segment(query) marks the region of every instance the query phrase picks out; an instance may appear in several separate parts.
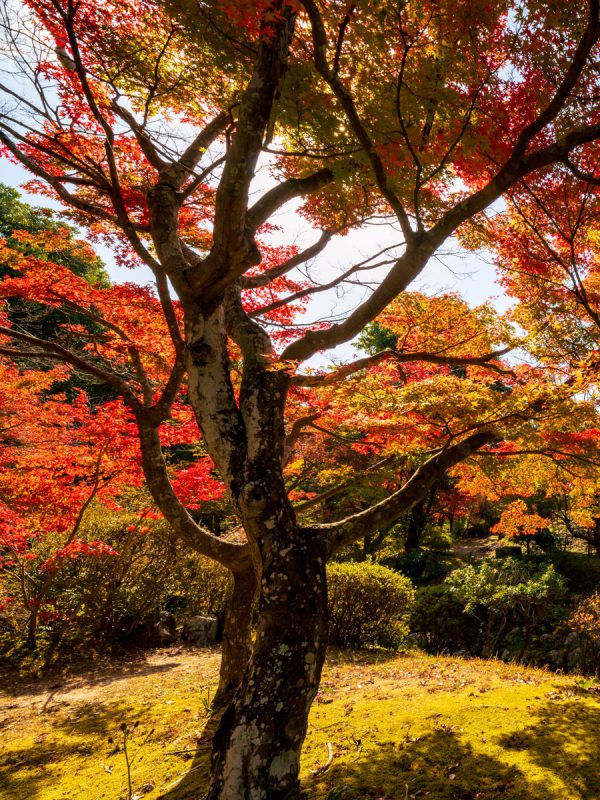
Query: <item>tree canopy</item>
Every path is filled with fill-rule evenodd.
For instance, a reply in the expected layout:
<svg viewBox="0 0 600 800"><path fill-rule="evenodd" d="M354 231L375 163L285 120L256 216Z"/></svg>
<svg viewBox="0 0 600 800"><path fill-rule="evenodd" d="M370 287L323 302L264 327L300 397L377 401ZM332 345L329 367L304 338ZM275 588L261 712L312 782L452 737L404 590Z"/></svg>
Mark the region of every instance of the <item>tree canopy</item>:
<svg viewBox="0 0 600 800"><path fill-rule="evenodd" d="M30 172L28 189L56 200L91 242L109 244L122 268L143 263L153 275L153 286L106 282L76 270L64 255L91 263L89 250L64 226L12 232L1 250L9 271L0 285L0 296L61 311L66 317L50 335L6 313L0 326L1 354L12 363L58 363L109 386L135 434L141 469L153 501L178 536L199 552L225 565L234 575L233 597L225 625L221 696L231 701L215 738L209 798L280 798L298 795L299 756L312 699L317 691L327 638L326 560L369 530L385 529L417 505L446 472L478 453L501 452L512 425L519 450L561 449L581 440L597 442L592 394L596 389L598 294L594 228L600 129L597 62L600 21L597 0L571 7L561 2L331 2L284 0L192 2L188 0L26 0L3 7L4 57L13 79L2 81L1 154ZM410 468L395 474L360 509L341 507L333 519L305 519L295 506L285 469L306 428L326 421L359 432L363 450L393 438ZM520 369L501 359L518 343L515 332L487 306L471 309L453 294L430 298L406 290L444 243L454 235L496 257L511 293L521 301L512 318L531 335L533 363ZM384 222L393 227L396 244L356 259L335 276L318 257L349 231ZM239 527L232 535L218 536L191 513L207 482L213 464ZM304 364L316 354L351 341L370 323L369 354L332 371L310 369ZM352 310L314 322L303 313L317 294L356 284L365 290ZM200 442L200 464L175 479L169 461L169 433L181 426ZM312 235L310 246L273 245L278 211L293 201ZM252 643L249 624L258 598L257 633ZM365 410L355 401L361 391L372 399ZM369 419L368 441L361 433L363 410ZM270 172L268 182L256 179L261 165Z"/></svg>

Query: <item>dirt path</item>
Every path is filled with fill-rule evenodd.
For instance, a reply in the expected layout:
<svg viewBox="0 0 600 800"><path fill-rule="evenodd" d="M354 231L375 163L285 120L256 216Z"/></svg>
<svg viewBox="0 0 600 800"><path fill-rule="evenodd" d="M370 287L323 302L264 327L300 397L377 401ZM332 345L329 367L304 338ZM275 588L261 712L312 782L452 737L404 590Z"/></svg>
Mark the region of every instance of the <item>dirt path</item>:
<svg viewBox="0 0 600 800"><path fill-rule="evenodd" d="M174 648L157 650L135 660L118 662L107 667L94 668L80 675L68 674L48 677L24 683L16 680L4 679L0 684L0 730L5 729L20 718L19 712L25 710L28 716L49 713L56 707L90 703L97 705L110 704L137 694L137 689L147 685L149 678L170 673L169 680L175 683L201 675L210 682L217 673L220 659L220 650L216 647L205 649Z"/></svg>
<svg viewBox="0 0 600 800"><path fill-rule="evenodd" d="M496 548L505 544L511 544L497 535L493 535L486 537L481 537L461 540L452 546L452 552L463 559L471 558L478 559L493 557L495 553Z"/></svg>

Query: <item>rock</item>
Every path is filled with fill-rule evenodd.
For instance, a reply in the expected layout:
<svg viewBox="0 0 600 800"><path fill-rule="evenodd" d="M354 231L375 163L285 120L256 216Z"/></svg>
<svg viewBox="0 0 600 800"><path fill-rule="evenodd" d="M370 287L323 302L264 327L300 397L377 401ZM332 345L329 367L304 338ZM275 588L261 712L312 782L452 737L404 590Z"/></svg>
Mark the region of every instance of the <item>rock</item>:
<svg viewBox="0 0 600 800"><path fill-rule="evenodd" d="M182 634L182 638L190 644L199 645L207 645L215 642L217 636L218 626L218 619L214 616L202 616L198 615L190 618L184 624Z"/></svg>
<svg viewBox="0 0 600 800"><path fill-rule="evenodd" d="M513 627L506 635L506 640L513 642L521 637L522 633L522 629L519 627Z"/></svg>
<svg viewBox="0 0 600 800"><path fill-rule="evenodd" d="M559 650L553 649L548 652L546 658L548 662L552 665L556 665L560 663L562 659L562 655Z"/></svg>
<svg viewBox="0 0 600 800"><path fill-rule="evenodd" d="M176 620L173 614L166 611L155 611L143 619L131 632L127 639L129 643L141 648L163 647L168 646L174 643L176 639Z"/></svg>
<svg viewBox="0 0 600 800"><path fill-rule="evenodd" d="M163 645L171 644L175 642L177 637L177 625L175 616L171 613L167 611L161 611L159 614L159 634Z"/></svg>

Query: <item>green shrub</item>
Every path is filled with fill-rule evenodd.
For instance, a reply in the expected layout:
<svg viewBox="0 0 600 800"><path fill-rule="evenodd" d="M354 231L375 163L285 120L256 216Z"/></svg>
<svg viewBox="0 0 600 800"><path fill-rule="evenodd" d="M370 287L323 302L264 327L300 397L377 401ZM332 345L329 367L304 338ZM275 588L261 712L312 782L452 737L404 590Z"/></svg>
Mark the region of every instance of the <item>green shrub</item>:
<svg viewBox="0 0 600 800"><path fill-rule="evenodd" d="M421 537L421 545L425 548L435 551L447 551L451 549L452 545L452 536L447 523L445 526L435 525L426 525Z"/></svg>
<svg viewBox="0 0 600 800"><path fill-rule="evenodd" d="M471 565L455 571L446 579L446 584L459 602L464 605L465 613L471 613L485 624L484 656L491 656L498 648L509 622L517 624L523 631L523 641L515 659L522 660L529 646L534 632L549 609L565 595L565 582L552 565L519 559L487 559L477 566Z"/></svg>
<svg viewBox="0 0 600 800"><path fill-rule="evenodd" d="M452 653L463 652L475 653L479 651L481 624L479 620L471 614L465 612L464 606L445 583L421 587L417 590L410 620L410 630L417 635L420 646L429 652L435 653L448 652Z"/></svg>
<svg viewBox="0 0 600 800"><path fill-rule="evenodd" d="M600 590L600 558L596 556L590 556L584 553L554 551L545 557L554 565L556 570L566 581L569 592L581 595L588 595Z"/></svg>
<svg viewBox="0 0 600 800"><path fill-rule="evenodd" d="M231 586L230 575L225 568L193 552L177 539L165 522L156 520L140 521L139 516L125 512L112 512L102 508L91 508L80 531L83 539L92 541L99 540L109 545L119 554L104 558L84 557L64 560L59 570L52 574L52 583L38 628L37 650L49 663L78 653L118 649L129 644L131 635L144 619L161 609L169 610L181 618L199 614L223 615ZM18 659L27 634L27 612L25 600L19 593L18 572L3 575L3 592L15 599L0 613L0 656L12 653Z"/></svg>
<svg viewBox="0 0 600 800"><path fill-rule="evenodd" d="M408 632L408 617L414 598L414 589L409 579L383 566L367 563L332 563L327 567L328 581L330 626L330 639L332 643L349 647L361 647L373 645L396 648L402 643Z"/></svg>
<svg viewBox="0 0 600 800"><path fill-rule="evenodd" d="M582 644L582 652L580 662L580 667L583 672L600 677L600 591L581 601L568 620L568 627L577 634Z"/></svg>
<svg viewBox="0 0 600 800"><path fill-rule="evenodd" d="M86 599L81 608L80 622L84 636L90 631L95 638L117 641L124 637L148 614L171 603L175 606L174 611L186 616L199 613L222 613L228 592L228 576L226 570L193 552L174 536L168 525L162 521L149 522L147 526L132 526L123 514L103 515L92 514L84 527L86 536L100 539L113 547L119 555L110 559L82 559L74 561L65 577L65 588ZM173 603L174 597L180 601Z"/></svg>
<svg viewBox="0 0 600 800"><path fill-rule="evenodd" d="M224 615L228 599L232 589L232 582L231 573L225 567L211 559L195 554L191 554L182 567L179 578L179 589L186 601L184 608L186 616L201 614L214 615L220 618Z"/></svg>

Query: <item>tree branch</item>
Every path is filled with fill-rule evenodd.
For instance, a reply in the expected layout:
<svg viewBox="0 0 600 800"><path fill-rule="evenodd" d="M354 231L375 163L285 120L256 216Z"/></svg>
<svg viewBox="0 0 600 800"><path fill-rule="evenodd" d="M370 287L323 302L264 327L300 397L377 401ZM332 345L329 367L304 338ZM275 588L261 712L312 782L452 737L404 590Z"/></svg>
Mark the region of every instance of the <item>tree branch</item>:
<svg viewBox="0 0 600 800"><path fill-rule="evenodd" d="M69 192L62 184L60 180L43 169L19 149L9 136L0 129L0 141L23 166L29 171L49 184L66 204L96 218L102 219L120 227L118 218L101 207L84 200Z"/></svg>
<svg viewBox="0 0 600 800"><path fill-rule="evenodd" d="M229 284L236 280L259 256L253 237L248 237L246 230L249 191L273 109L287 66L289 47L296 13L283 0L273 0L269 8L274 13L268 23L269 35L262 35L253 73L241 97L237 123L215 197L215 207L212 250L197 273L197 289L204 291L207 305L220 297Z"/></svg>
<svg viewBox="0 0 600 800"><path fill-rule="evenodd" d="M0 326L0 334L38 348L34 353L42 357L42 353L47 357L53 360L60 360L94 376L114 387L123 397L133 410L140 408L140 403L127 383L116 374L103 369L80 357L56 343L44 340L32 335L22 333L8 327ZM14 355L12 351L5 349L7 355ZM29 357L30 351L25 351Z"/></svg>
<svg viewBox="0 0 600 800"><path fill-rule="evenodd" d="M172 183L176 189L180 189L185 181L193 172L208 148L227 127L231 122L230 110L221 112L202 129L186 149L177 162L167 166L161 171L163 179Z"/></svg>
<svg viewBox="0 0 600 800"><path fill-rule="evenodd" d="M312 174L302 178L291 178L279 184L264 194L248 211L246 217L246 226L249 233L254 234L259 227L270 218L272 214L291 199L314 192L333 181L335 174L328 168L323 168Z"/></svg>
<svg viewBox="0 0 600 800"><path fill-rule="evenodd" d="M570 65L551 100L539 116L523 129L516 141L510 161L518 161L526 151L529 144L537 134L556 118L565 105L573 89L579 80L584 69L589 56L600 36L599 0L589 0L588 24L571 60Z"/></svg>
<svg viewBox="0 0 600 800"><path fill-rule="evenodd" d="M138 123L133 114L126 109L119 105L115 98L112 102L112 109L128 124L148 162L152 166L160 173L167 165L167 164L160 156L154 144L142 126Z"/></svg>
<svg viewBox="0 0 600 800"><path fill-rule="evenodd" d="M324 413L325 409L320 409L294 420L290 430L286 436L283 453L283 465L286 465L291 457L294 448L302 433L302 431Z"/></svg>
<svg viewBox="0 0 600 800"><path fill-rule="evenodd" d="M523 157L519 164L506 163L486 186L458 203L443 216L429 231L425 232L417 245L403 254L386 277L368 299L352 312L343 322L321 331L308 331L305 335L288 346L282 355L283 360L302 362L320 350L329 349L353 338L417 277L435 250L464 222L490 205L517 181L536 170L562 161L575 147L600 139L600 123L573 130L550 145Z"/></svg>
<svg viewBox="0 0 600 800"><path fill-rule="evenodd" d="M323 230L317 242L283 262L278 266L271 268L256 276L243 276L240 280L240 285L243 290L248 289L255 288L267 285L277 278L286 274L293 269L310 260L323 251L333 236L335 231Z"/></svg>
<svg viewBox="0 0 600 800"><path fill-rule="evenodd" d="M167 468L162 452L157 426L148 422L143 412L136 415L138 424L142 457L142 466L148 487L156 504L175 531L192 549L219 562L234 572L244 571L248 566L250 556L248 544L239 544L219 538L197 524L177 497L169 480Z"/></svg>
<svg viewBox="0 0 600 800"><path fill-rule="evenodd" d="M366 510L357 513L335 523L311 526L311 531L326 538L329 543L329 553L333 552L363 536L367 531L379 529L393 522L414 507L424 496L441 474L470 456L475 451L497 439L497 434L485 431L478 431L457 444L448 446L425 462L400 489L384 500Z"/></svg>
<svg viewBox="0 0 600 800"><path fill-rule="evenodd" d="M351 94L342 83L336 71L329 68L327 57L327 37L324 24L319 10L315 0L301 0L309 18L312 30L315 67L331 89L338 100L362 148L370 163L377 185L398 219L405 239L409 243L413 241L414 235L407 214L398 197L389 185L388 178L383 162L358 113Z"/></svg>
<svg viewBox="0 0 600 800"><path fill-rule="evenodd" d="M482 366L505 375L515 375L512 371L489 362L510 352L513 348L507 347L479 357L446 356L426 351L417 351L410 353L405 353L390 349L384 350L371 356L362 358L341 366L332 372L319 375L297 375L292 378L292 384L302 386L321 386L337 382L359 371L376 365L384 361L390 360L399 363L425 362L443 365Z"/></svg>
<svg viewBox="0 0 600 800"><path fill-rule="evenodd" d="M363 470L353 478L349 480L330 488L311 498L293 507L296 513L301 513L338 494L361 480L363 476L371 473L390 463L395 457L390 455L380 460L371 466Z"/></svg>

